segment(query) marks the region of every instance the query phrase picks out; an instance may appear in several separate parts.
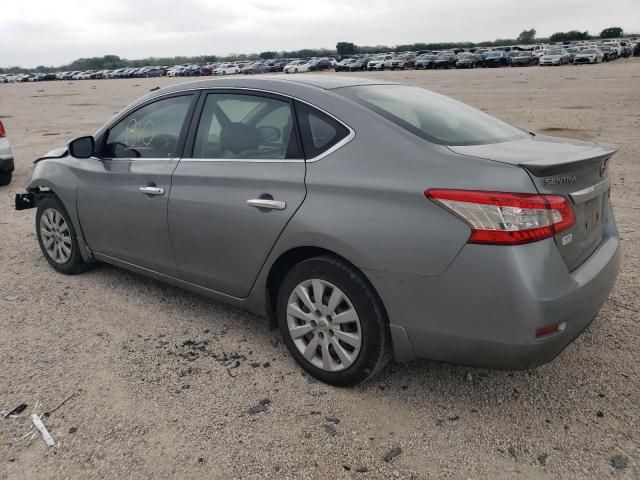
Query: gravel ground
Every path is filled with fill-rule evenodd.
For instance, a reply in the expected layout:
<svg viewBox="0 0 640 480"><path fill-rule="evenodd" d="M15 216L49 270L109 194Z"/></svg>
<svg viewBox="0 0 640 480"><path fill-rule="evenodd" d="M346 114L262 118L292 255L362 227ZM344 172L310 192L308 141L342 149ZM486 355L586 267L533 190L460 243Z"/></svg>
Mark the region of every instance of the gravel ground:
<svg viewBox="0 0 640 480"><path fill-rule="evenodd" d="M251 314L110 266L100 266L81 276L69 277L55 273L41 256L34 233L34 211L13 212L13 194L21 189L34 158L78 135L90 133L118 110L153 87L187 79L142 79L0 85L0 114L13 143L18 168L12 186L0 188L0 412L25 402L29 407L18 417L0 420L0 478L248 478L640 478L640 334L638 330L640 253L640 58L593 66L456 71L388 72L363 74L405 81L450 95L532 131L617 143L622 147L612 162L613 200L623 242L624 262L617 286L592 326L552 363L531 371L503 372L424 362L389 366L378 378L356 389L336 389L306 378L287 353L277 333ZM44 420L57 446L48 449L29 421L30 413L51 411L73 392L74 396Z"/></svg>

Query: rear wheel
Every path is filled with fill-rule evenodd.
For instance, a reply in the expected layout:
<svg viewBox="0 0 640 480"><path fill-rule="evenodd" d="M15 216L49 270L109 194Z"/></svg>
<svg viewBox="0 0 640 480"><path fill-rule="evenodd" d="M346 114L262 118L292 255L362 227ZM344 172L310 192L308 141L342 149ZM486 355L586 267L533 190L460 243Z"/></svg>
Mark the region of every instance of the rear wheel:
<svg viewBox="0 0 640 480"><path fill-rule="evenodd" d="M6 173L0 173L0 186L2 186L9 185L12 179L12 172L8 172Z"/></svg>
<svg viewBox="0 0 640 480"><path fill-rule="evenodd" d="M52 268L62 273L70 275L81 273L88 268L88 264L82 259L73 226L65 209L61 202L53 196L48 196L39 201L36 216L36 231L39 245L45 258Z"/></svg>
<svg viewBox="0 0 640 480"><path fill-rule="evenodd" d="M391 358L390 339L385 313L379 300L362 274L341 259L331 255L326 255L305 260L292 268L286 276L279 290L277 310L279 324L285 343L295 360L314 377L326 383L339 386L355 385L377 374Z"/></svg>

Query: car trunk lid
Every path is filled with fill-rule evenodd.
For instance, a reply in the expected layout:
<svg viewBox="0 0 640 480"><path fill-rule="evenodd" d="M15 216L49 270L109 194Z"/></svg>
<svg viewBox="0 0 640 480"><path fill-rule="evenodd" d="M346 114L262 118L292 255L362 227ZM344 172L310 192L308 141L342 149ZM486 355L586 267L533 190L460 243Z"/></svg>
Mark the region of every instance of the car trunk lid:
<svg viewBox="0 0 640 480"><path fill-rule="evenodd" d="M617 146L542 136L533 136L527 139L487 145L453 146L448 148L457 153L521 166L528 172L539 193L544 194L558 194L568 198L574 210L575 224L569 229L562 232L555 236L556 243L569 270L573 270L582 264L596 249L603 239L608 201L609 181L607 165L609 159L617 150Z"/></svg>

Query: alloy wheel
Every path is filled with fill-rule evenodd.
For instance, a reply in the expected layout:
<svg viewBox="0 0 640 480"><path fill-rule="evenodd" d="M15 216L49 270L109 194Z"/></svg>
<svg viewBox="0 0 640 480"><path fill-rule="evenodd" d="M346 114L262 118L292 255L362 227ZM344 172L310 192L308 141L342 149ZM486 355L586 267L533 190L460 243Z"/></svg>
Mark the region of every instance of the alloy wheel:
<svg viewBox="0 0 640 480"><path fill-rule="evenodd" d="M345 370L356 361L362 345L362 330L360 320L354 306L347 296L335 285L325 280L317 279L309 279L298 284L289 297L286 315L288 331L295 346L308 362L324 371L335 372Z"/></svg>
<svg viewBox="0 0 640 480"><path fill-rule="evenodd" d="M40 234L43 246L50 258L59 264L64 264L70 260L72 253L72 242L70 230L63 216L56 210L52 208L48 208L43 213L40 219Z"/></svg>

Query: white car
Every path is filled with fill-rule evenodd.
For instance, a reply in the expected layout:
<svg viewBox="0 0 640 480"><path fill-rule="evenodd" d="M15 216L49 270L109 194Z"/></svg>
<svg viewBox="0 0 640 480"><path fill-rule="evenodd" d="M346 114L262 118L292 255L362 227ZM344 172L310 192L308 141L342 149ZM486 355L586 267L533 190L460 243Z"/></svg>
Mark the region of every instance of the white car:
<svg viewBox="0 0 640 480"><path fill-rule="evenodd" d="M236 64L223 64L214 70L213 73L215 75L239 74L241 67Z"/></svg>
<svg viewBox="0 0 640 480"><path fill-rule="evenodd" d="M296 73L307 72L311 69L308 61L304 60L295 60L286 65L283 70L285 74L292 73Z"/></svg>
<svg viewBox="0 0 640 480"><path fill-rule="evenodd" d="M0 121L0 186L8 185L11 181L14 168L14 160L12 152L2 121Z"/></svg>
<svg viewBox="0 0 640 480"><path fill-rule="evenodd" d="M367 70L371 71L372 70L383 70L386 68L391 68L394 57L390 55L379 55L369 62L367 66Z"/></svg>

